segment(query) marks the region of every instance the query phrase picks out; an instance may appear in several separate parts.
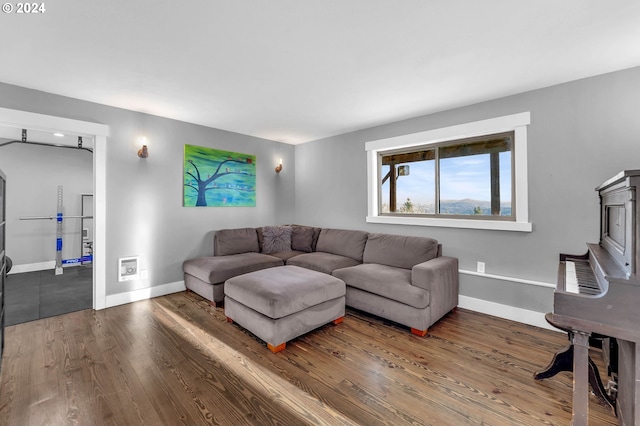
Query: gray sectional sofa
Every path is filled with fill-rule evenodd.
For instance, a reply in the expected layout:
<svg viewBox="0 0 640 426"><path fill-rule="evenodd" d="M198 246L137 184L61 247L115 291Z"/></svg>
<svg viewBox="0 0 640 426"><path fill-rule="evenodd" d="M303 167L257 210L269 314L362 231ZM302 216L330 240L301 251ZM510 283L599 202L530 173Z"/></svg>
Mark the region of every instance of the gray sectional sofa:
<svg viewBox="0 0 640 426"><path fill-rule="evenodd" d="M207 299L214 305L224 300L224 284L227 279L243 274L277 266L292 265L332 275L346 283L346 305L390 320L411 328L414 334L425 335L429 327L458 305L458 262L456 258L442 256L440 244L432 238L374 233L355 230L345 230L292 225L255 228L224 229L214 233L214 256L186 260L183 265L185 284L188 289Z"/></svg>

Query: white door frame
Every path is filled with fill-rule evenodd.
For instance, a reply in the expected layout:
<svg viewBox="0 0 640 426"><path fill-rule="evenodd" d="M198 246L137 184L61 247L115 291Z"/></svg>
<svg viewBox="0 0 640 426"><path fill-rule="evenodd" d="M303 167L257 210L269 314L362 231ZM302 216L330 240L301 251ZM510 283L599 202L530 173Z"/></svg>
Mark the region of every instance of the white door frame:
<svg viewBox="0 0 640 426"><path fill-rule="evenodd" d="M93 251L93 308L97 310L106 308L106 269L105 265L106 239L106 160L107 138L109 134L109 126L101 124L11 109L0 108L0 126L13 127L23 129L67 133L94 138L93 169L94 234Z"/></svg>

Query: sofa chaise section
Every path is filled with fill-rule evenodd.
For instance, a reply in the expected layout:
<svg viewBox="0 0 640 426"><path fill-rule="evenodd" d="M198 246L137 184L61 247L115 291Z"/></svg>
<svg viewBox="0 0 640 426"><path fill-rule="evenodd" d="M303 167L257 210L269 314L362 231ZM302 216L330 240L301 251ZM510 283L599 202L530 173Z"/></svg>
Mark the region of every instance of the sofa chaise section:
<svg viewBox="0 0 640 426"><path fill-rule="evenodd" d="M379 316L410 327L413 333L422 336L426 334L430 326L458 305L458 264L457 259L440 255L440 246L436 240L424 237L404 236L384 234L369 234L364 251L362 264L335 270L333 275L343 280L347 284L346 305Z"/></svg>
<svg viewBox="0 0 640 426"><path fill-rule="evenodd" d="M224 301L224 282L229 278L263 269L284 265L284 259L259 252L258 235L255 228L240 228L238 229L226 229L215 232L214 237L214 256L196 258L188 260L183 263L183 269L186 288L209 300L211 304L215 306Z"/></svg>

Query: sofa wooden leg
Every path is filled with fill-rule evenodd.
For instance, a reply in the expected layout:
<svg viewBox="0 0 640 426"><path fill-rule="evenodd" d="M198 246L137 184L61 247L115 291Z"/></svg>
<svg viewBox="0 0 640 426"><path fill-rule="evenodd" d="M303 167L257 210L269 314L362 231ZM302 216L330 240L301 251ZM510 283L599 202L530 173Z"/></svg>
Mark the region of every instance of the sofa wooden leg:
<svg viewBox="0 0 640 426"><path fill-rule="evenodd" d="M217 305L215 301L209 301L209 304L213 307L217 307Z"/></svg>
<svg viewBox="0 0 640 426"><path fill-rule="evenodd" d="M284 342L279 345L275 346L269 343L267 343L267 347L274 353L276 353L285 349L286 345L286 342Z"/></svg>
<svg viewBox="0 0 640 426"><path fill-rule="evenodd" d="M426 335L428 331L428 329L422 330L417 329L413 328L411 328L411 333L418 336L422 337Z"/></svg>
<svg viewBox="0 0 640 426"><path fill-rule="evenodd" d="M226 317L226 321L229 323L233 323L233 321L230 317Z"/></svg>
<svg viewBox="0 0 640 426"><path fill-rule="evenodd" d="M342 323L344 320L344 316L339 318L338 318L333 321L333 323L337 325L338 324Z"/></svg>

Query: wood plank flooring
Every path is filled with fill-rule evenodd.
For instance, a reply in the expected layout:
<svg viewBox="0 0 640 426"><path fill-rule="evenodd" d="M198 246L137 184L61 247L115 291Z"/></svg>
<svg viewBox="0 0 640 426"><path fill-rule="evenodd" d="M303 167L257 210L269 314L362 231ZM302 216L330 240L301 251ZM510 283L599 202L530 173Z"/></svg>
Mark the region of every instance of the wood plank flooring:
<svg viewBox="0 0 640 426"><path fill-rule="evenodd" d="M343 324L330 324L289 342L285 350L273 355L260 340L236 324L227 324L223 308L213 308L194 293L179 293L99 311L86 310L8 327L0 384L0 425L456 425L569 425L571 416L572 380L570 372L537 382L531 376L546 365L554 352L567 344L566 335L460 309L435 324L425 338L412 335L407 328L349 309ZM618 421L591 395L589 416L591 425L615 425Z"/></svg>

